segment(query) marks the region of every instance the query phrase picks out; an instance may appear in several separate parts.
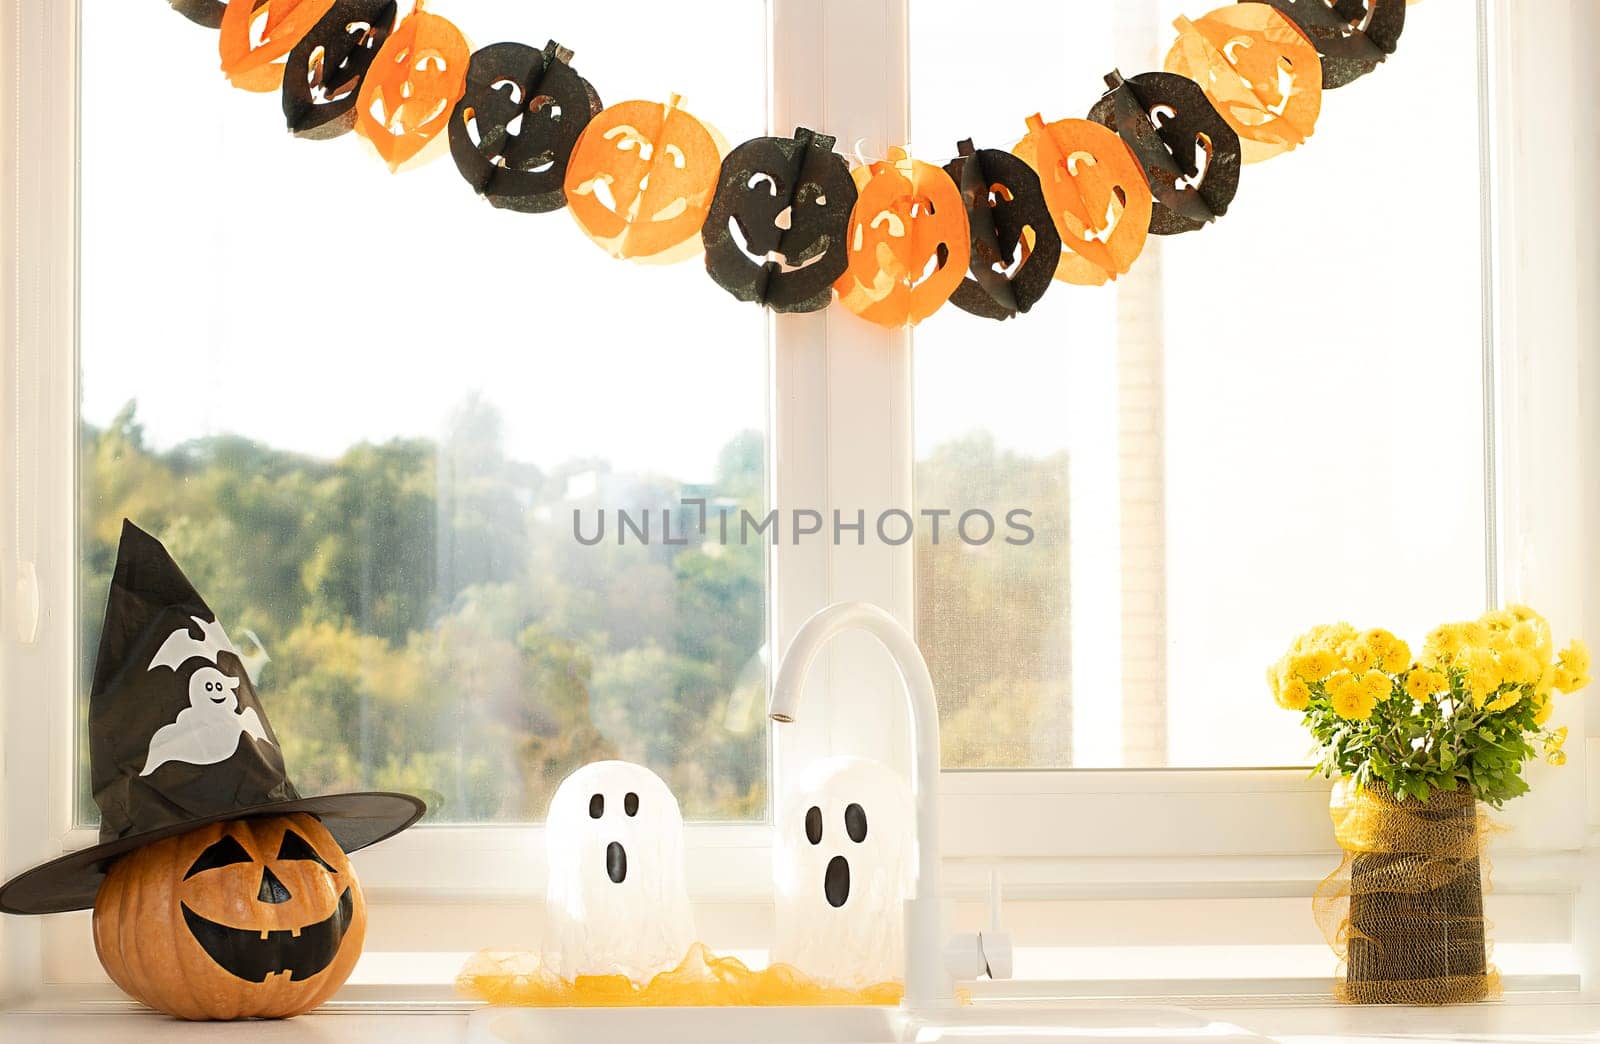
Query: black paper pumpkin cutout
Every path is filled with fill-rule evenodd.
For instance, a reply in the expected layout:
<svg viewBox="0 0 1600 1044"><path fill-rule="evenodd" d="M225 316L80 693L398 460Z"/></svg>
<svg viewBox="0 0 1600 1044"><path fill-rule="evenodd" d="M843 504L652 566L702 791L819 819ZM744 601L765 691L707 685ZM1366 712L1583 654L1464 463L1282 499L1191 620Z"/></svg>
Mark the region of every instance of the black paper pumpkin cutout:
<svg viewBox="0 0 1600 1044"><path fill-rule="evenodd" d="M472 187L495 206L528 213L542 213L562 208L566 202L563 186L568 161L581 132L603 106L594 88L568 65L573 53L552 41L542 50L518 43L496 43L473 53L468 70L466 91L453 112L449 132L450 151L459 171Z"/></svg>
<svg viewBox="0 0 1600 1044"><path fill-rule="evenodd" d="M168 0L175 11L196 24L213 29L220 29L223 14L227 6L226 0Z"/></svg>
<svg viewBox="0 0 1600 1044"><path fill-rule="evenodd" d="M959 187L966 207L971 237L970 275L952 294L950 302L975 315L1002 321L1029 310L1050 287L1059 262L1062 243L1037 175L1028 164L1009 152L993 149L974 150L971 140L958 143L959 155L944 167Z"/></svg>
<svg viewBox="0 0 1600 1044"><path fill-rule="evenodd" d="M1407 0L1264 0L1295 23L1322 57L1323 89L1330 90L1347 84L1371 72L1396 50L1404 28Z"/></svg>
<svg viewBox="0 0 1600 1044"><path fill-rule="evenodd" d="M298 136L323 140L341 135L354 128L360 86L383 44L397 23L397 0L338 0L289 54L283 78L282 107L289 130Z"/></svg>
<svg viewBox="0 0 1600 1044"><path fill-rule="evenodd" d="M1155 201L1149 231L1155 235L1168 235L1196 230L1225 213L1237 190L1242 157L1238 136L1211 103L1200 86L1188 78L1167 72L1148 72L1126 79L1114 71L1105 78L1109 89L1089 112L1088 118L1117 132L1142 166Z"/></svg>
<svg viewBox="0 0 1600 1044"><path fill-rule="evenodd" d="M702 230L706 269L713 280L739 300L759 302L778 312L810 312L829 305L832 285L848 267L847 237L851 212L859 195L845 160L832 151L834 138L801 127L792 138L760 137L746 141L729 153L721 167L720 181Z"/></svg>

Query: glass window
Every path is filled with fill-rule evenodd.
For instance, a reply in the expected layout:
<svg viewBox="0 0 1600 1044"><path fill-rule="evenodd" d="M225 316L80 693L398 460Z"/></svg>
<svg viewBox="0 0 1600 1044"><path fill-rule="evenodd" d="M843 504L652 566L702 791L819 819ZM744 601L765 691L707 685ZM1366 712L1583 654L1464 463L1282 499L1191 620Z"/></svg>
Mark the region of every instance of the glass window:
<svg viewBox="0 0 1600 1044"><path fill-rule="evenodd" d="M1036 537L1028 546L934 544L924 527L917 565L919 636L941 694L946 767L1175 767L1303 765L1307 744L1294 716L1275 710L1262 674L1296 633L1315 623L1343 619L1420 638L1432 624L1481 612L1486 584L1475 13L1471 5L1414 5L1398 53L1371 77L1326 95L1316 135L1296 152L1244 168L1236 203L1212 229L1151 242L1132 274L1101 290L1056 284L1029 316L1000 325L947 308L915 331L918 507L1030 508ZM952 156L958 139L1009 148L1035 110L1049 120L1085 114L1113 65L1129 74L1161 67L1177 16L1204 13L1205 0L1133 0L1109 5L1003 0L977 21L956 5L915 5L910 26L914 148L924 158ZM1006 60L1005 73L981 81L985 111L1015 118L980 127L954 121L971 110L972 82L946 75L977 55ZM1395 100L1436 98L1420 123ZM1439 156L1454 156L1452 177L1438 177Z"/></svg>
<svg viewBox="0 0 1600 1044"><path fill-rule="evenodd" d="M650 509L652 515L696 495L762 509L767 321L759 309L734 306L695 263L649 268L612 261L563 213L532 216L497 210L476 197L447 156L392 177L363 140L298 141L285 132L277 96L231 90L218 71L215 36L160 6L82 0L82 678L88 679L120 520L126 515L164 540L238 641L266 654L260 687L300 789L399 788L427 796L436 821L539 820L554 786L571 768L602 755L642 760L662 772L692 819L762 818L766 804L763 548L662 545L576 542L572 513ZM559 40L607 102L679 91L689 109L737 141L765 127L764 9L699 0L632 8L626 33L604 7L536 8L487 0L454 0L448 13L475 42ZM666 39L718 54L717 62L682 62ZM129 106L130 84L150 105Z"/></svg>

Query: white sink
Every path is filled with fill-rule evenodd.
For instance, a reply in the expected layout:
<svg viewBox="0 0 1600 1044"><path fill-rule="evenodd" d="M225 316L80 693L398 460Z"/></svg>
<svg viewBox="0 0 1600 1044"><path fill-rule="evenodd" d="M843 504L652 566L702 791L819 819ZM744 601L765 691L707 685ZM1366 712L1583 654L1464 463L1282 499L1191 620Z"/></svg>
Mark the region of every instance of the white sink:
<svg viewBox="0 0 1600 1044"><path fill-rule="evenodd" d="M947 1011L914 1015L895 1008L854 1007L676 1008L487 1008L471 1014L468 1031L468 1044L553 1044L576 1041L586 1044L881 1044L990 1044L1025 1042L1136 1044L1272 1044L1266 1038L1183 1009L1163 1007L1130 1007L1048 1004L1003 1007L981 1004Z"/></svg>

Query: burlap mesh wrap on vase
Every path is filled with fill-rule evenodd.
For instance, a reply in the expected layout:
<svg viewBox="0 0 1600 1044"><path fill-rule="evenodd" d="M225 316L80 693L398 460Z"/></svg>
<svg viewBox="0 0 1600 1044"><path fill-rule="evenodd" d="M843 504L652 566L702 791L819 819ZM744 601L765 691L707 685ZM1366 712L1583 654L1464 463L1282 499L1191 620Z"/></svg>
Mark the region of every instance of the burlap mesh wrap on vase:
<svg viewBox="0 0 1600 1044"><path fill-rule="evenodd" d="M1335 786L1330 804L1336 837L1345 854L1340 867L1320 884L1313 901L1314 913L1324 935L1341 960L1343 976L1335 985L1335 998L1348 1004L1445 1004L1478 1001L1499 993L1499 973L1490 965L1483 908L1483 824L1476 801L1468 789L1432 792L1427 801L1397 800L1385 791L1359 789L1344 779Z"/></svg>

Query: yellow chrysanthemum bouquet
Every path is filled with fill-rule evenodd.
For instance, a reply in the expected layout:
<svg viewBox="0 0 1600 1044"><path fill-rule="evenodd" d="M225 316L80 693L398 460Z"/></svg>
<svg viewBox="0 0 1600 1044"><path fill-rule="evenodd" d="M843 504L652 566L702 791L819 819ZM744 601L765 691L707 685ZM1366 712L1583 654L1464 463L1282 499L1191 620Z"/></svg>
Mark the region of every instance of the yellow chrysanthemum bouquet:
<svg viewBox="0 0 1600 1044"><path fill-rule="evenodd" d="M1468 788L1476 798L1496 807L1528 790L1522 764L1541 753L1555 765L1565 761L1566 728L1549 729L1553 692L1572 693L1590 684L1590 655L1580 640L1555 654L1548 621L1528 607L1516 606L1484 614L1476 621L1443 625L1430 633L1415 660L1407 643L1383 629L1359 632L1346 623L1316 627L1299 637L1286 655L1267 672L1278 705L1301 713L1321 752L1319 768L1328 777L1347 779L1358 789L1384 787L1397 799L1427 800L1431 791Z"/></svg>
<svg viewBox="0 0 1600 1044"><path fill-rule="evenodd" d="M1528 790L1522 766L1541 753L1555 765L1565 761L1566 728L1549 728L1554 692L1574 692L1589 684L1590 654L1580 641L1555 654L1548 622L1529 608L1515 607L1433 630L1415 660L1407 644L1385 630L1358 631L1346 624L1316 627L1299 638L1268 675L1278 705L1301 713L1320 750L1319 771L1338 780L1329 803L1336 839L1345 854L1340 866L1316 889L1312 911L1343 967L1334 995L1345 1002L1428 1004L1469 1002L1495 995L1500 980L1490 961L1483 907L1482 827L1477 802L1497 807Z"/></svg>

